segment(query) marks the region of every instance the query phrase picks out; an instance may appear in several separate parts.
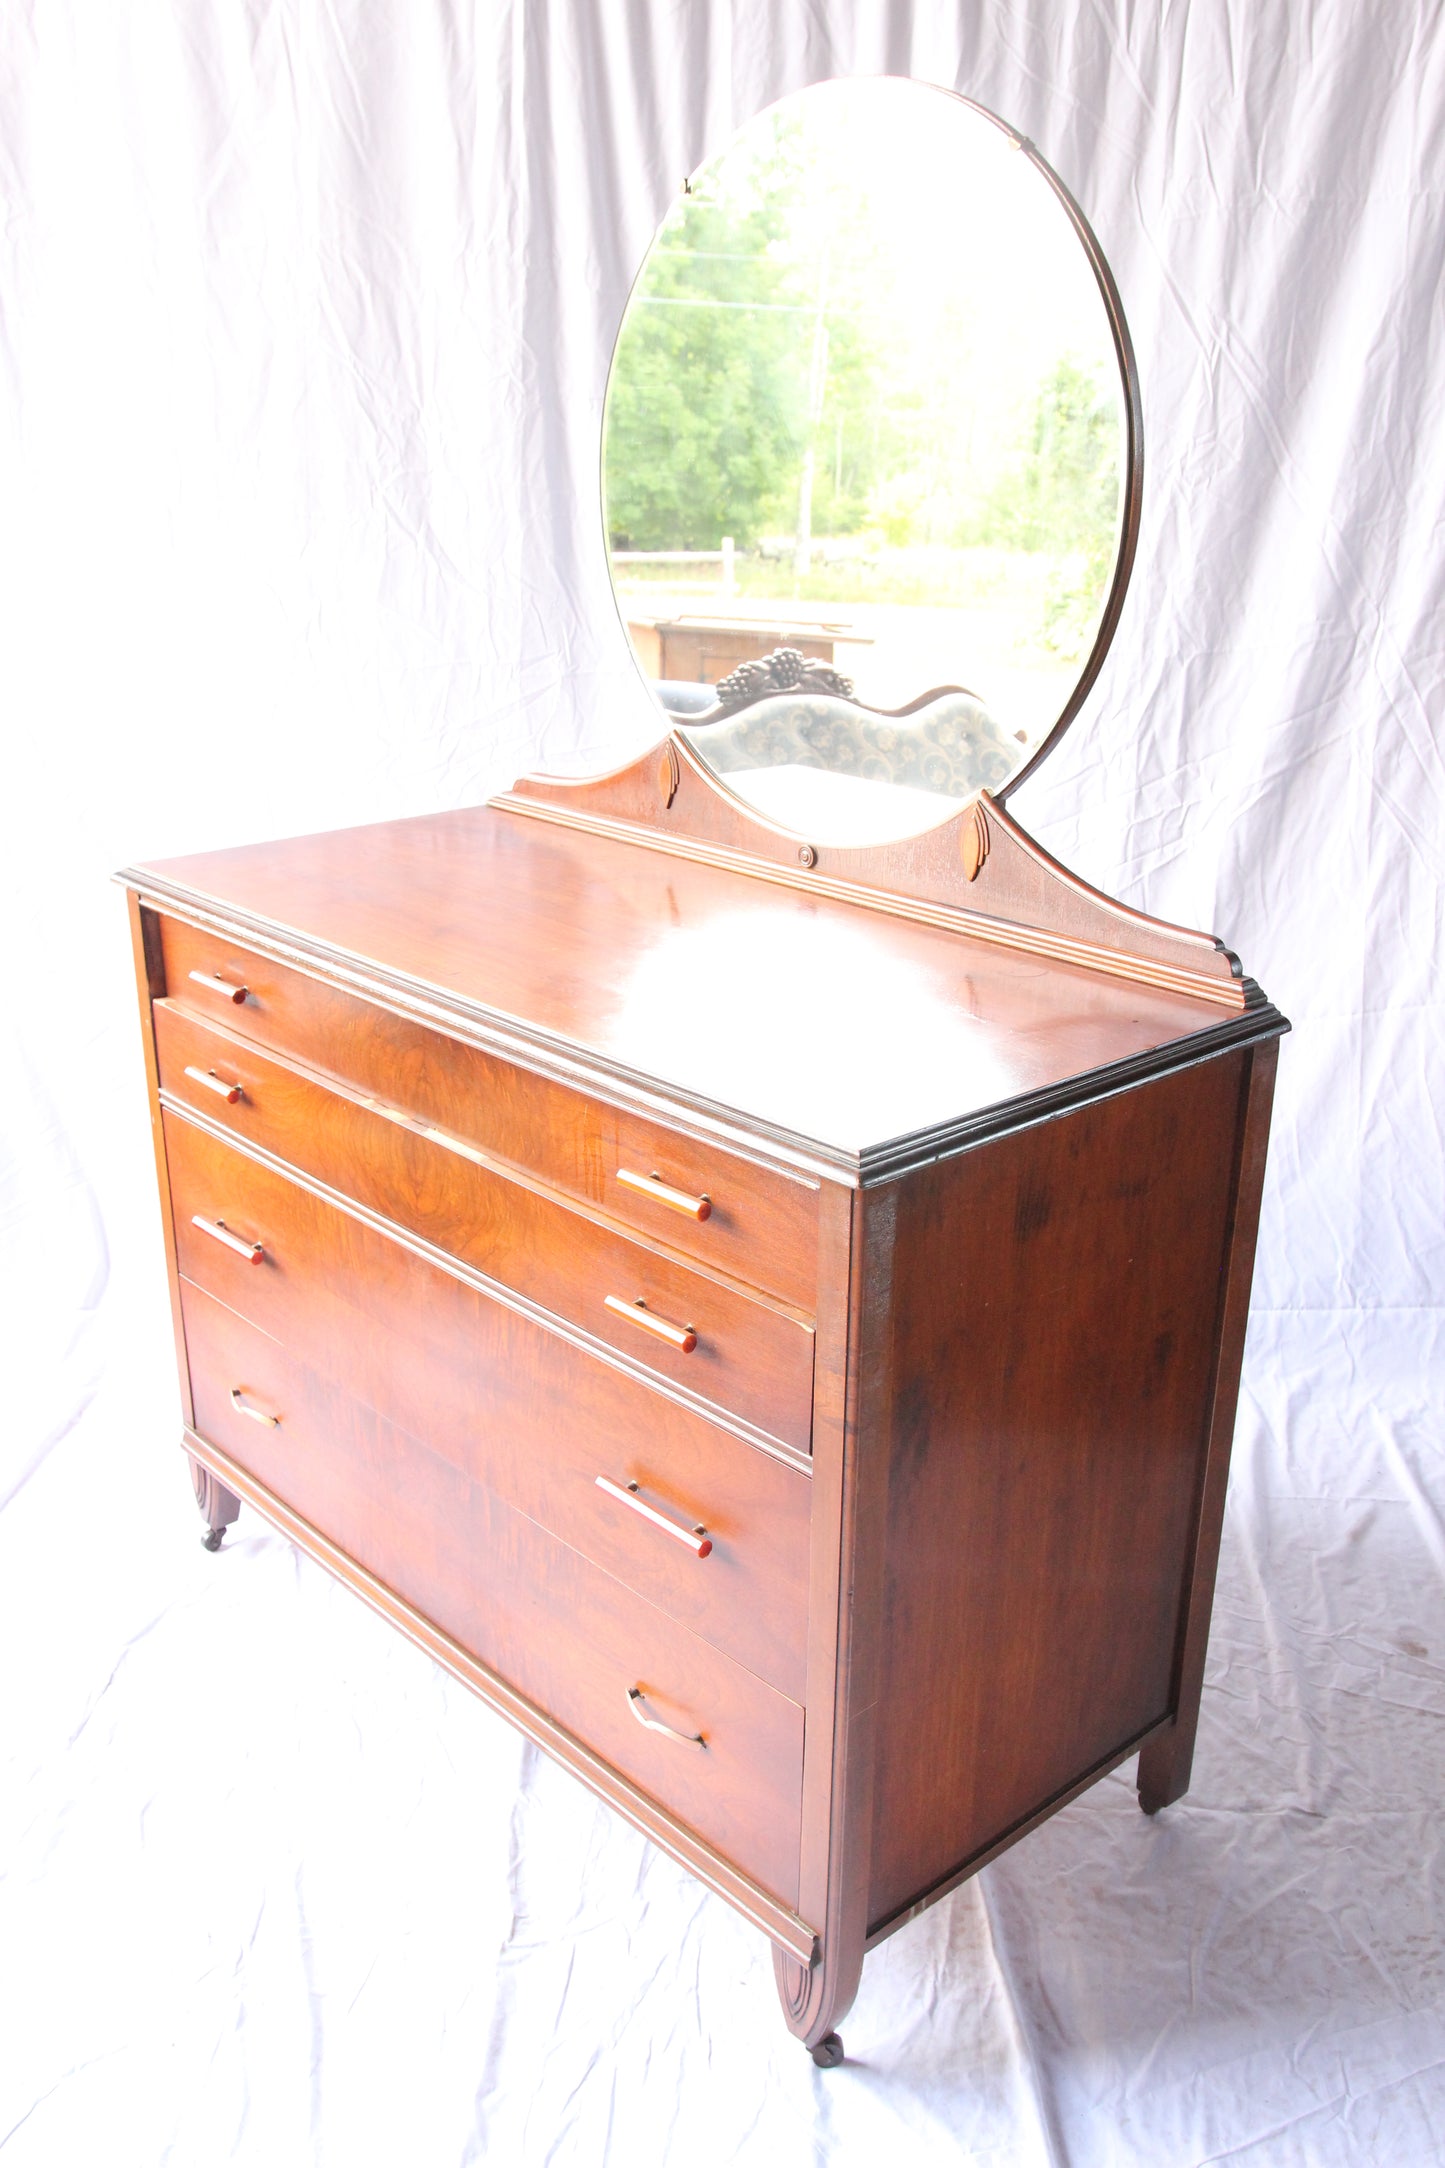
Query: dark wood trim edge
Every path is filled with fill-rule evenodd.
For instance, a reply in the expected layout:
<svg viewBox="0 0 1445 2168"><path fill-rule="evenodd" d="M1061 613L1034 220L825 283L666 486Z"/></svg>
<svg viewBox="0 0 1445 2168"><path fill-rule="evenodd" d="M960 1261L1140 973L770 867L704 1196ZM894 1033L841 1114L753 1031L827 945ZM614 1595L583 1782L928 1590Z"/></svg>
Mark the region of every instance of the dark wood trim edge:
<svg viewBox="0 0 1445 2168"><path fill-rule="evenodd" d="M860 1180L865 1188L993 1139L1084 1108L1136 1086L1180 1071L1230 1051L1274 1041L1291 1029L1290 1022L1267 1000L1261 1006L1231 1019L1065 1081L929 1131L918 1131L858 1154Z"/></svg>
<svg viewBox="0 0 1445 2168"><path fill-rule="evenodd" d="M1278 1051L1277 1039L1252 1051L1242 1078L1234 1200L1226 1243L1217 1354L1196 1518L1196 1534L1184 1592L1175 1665L1174 1718L1165 1733L1141 1753L1138 1786L1141 1808L1152 1815L1187 1792L1192 1766L1220 1547L1259 1221Z"/></svg>
<svg viewBox="0 0 1445 2168"><path fill-rule="evenodd" d="M815 1931L704 1843L697 1835L631 1787L612 1767L399 1597L202 1436L187 1427L183 1448L219 1481L398 1628L420 1648L557 1761L575 1773L637 1829L669 1853L801 1966L811 1963L818 1939Z"/></svg>

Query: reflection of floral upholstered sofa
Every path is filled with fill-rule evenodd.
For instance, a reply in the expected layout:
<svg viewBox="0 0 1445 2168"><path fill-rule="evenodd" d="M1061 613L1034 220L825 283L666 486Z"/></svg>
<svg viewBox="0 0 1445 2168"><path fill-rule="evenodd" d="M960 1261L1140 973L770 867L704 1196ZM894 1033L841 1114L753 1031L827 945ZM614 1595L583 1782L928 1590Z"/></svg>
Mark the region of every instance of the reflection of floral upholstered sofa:
<svg viewBox="0 0 1445 2168"><path fill-rule="evenodd" d="M679 731L718 774L788 766L811 767L962 799L1005 781L1019 766L1019 744L1005 733L973 695L960 691L942 692L910 713L888 716L829 695L787 691L758 700L739 713L710 722L700 719L679 725Z"/></svg>

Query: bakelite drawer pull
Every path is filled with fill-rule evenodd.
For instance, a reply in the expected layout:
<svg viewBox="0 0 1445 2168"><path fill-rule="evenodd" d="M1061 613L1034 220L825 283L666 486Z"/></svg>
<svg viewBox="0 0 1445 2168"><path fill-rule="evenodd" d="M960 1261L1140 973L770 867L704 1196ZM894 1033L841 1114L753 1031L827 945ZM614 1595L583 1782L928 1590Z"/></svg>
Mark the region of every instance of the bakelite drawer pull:
<svg viewBox="0 0 1445 2168"><path fill-rule="evenodd" d="M655 1171L651 1175L645 1176L620 1167L616 1172L619 1183L695 1221L704 1222L711 1216L712 1203L708 1195L693 1196L662 1181Z"/></svg>
<svg viewBox="0 0 1445 2168"><path fill-rule="evenodd" d="M265 1254L262 1244L247 1241L231 1232L222 1220L211 1221L200 1215L193 1215L192 1224L252 1264L261 1262Z"/></svg>
<svg viewBox="0 0 1445 2168"><path fill-rule="evenodd" d="M712 1540L700 1523L691 1528L673 1520L661 1511L645 1502L639 1494L639 1485L634 1482L622 1485L604 1474L595 1478L596 1485L610 1496L627 1505L652 1524L680 1541L700 1559L708 1557L712 1551Z"/></svg>
<svg viewBox="0 0 1445 2168"><path fill-rule="evenodd" d="M681 1732L662 1721L645 1713L646 1705L645 1695L639 1687L627 1688L628 1703L635 1718L643 1727L661 1734L677 1743L696 1750L706 1750L706 1740L700 1735L692 1735Z"/></svg>
<svg viewBox="0 0 1445 2168"><path fill-rule="evenodd" d="M233 1405L238 1413L269 1427L279 1427L281 1418L255 1407L246 1404L242 1387L231 1388L230 1397Z"/></svg>
<svg viewBox="0 0 1445 2168"><path fill-rule="evenodd" d="M190 980L212 992L220 994L236 1005L244 1004L248 996L248 988L243 984L238 985L217 975L193 969L188 974Z"/></svg>
<svg viewBox="0 0 1445 2168"><path fill-rule="evenodd" d="M214 1071L206 1071L195 1065L187 1065L183 1074L198 1084L222 1097L229 1104L235 1104L243 1098L243 1090L240 1084L219 1078Z"/></svg>
<svg viewBox="0 0 1445 2168"><path fill-rule="evenodd" d="M626 1319L665 1342L679 1352L685 1354L691 1353L697 1347L697 1334L691 1326L680 1327L648 1310L642 1297L630 1302L609 1294L604 1300L605 1306L614 1313Z"/></svg>

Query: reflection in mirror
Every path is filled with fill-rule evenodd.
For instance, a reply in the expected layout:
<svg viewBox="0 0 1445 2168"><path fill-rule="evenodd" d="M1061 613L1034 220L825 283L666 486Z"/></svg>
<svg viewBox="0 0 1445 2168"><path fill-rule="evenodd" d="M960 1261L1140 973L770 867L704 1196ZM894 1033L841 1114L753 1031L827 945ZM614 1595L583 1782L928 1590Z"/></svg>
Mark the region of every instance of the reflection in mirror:
<svg viewBox="0 0 1445 2168"><path fill-rule="evenodd" d="M1110 301L1062 193L1038 160L993 119L946 91L887 77L818 85L767 110L696 175L662 225L633 290L612 364L604 433L605 516L614 589L640 667L701 758L770 819L825 840L865 842L917 831L957 811L959 800L1014 779L1078 700L1102 652L1101 631L1117 598L1133 439ZM802 658L839 673L862 708L795 686ZM772 677L743 667L794 650Z"/></svg>

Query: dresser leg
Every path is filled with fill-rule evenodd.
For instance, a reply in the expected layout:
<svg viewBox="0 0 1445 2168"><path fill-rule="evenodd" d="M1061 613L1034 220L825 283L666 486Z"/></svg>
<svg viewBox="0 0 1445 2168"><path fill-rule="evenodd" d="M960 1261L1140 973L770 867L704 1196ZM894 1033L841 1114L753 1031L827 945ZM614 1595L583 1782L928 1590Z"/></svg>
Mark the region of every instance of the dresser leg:
<svg viewBox="0 0 1445 2168"><path fill-rule="evenodd" d="M225 1528L235 1522L240 1512L240 1499L221 1483L219 1479L193 1457L188 1456L193 1486L199 1509L208 1526L202 1545L209 1551L217 1551L222 1543Z"/></svg>
<svg viewBox="0 0 1445 2168"><path fill-rule="evenodd" d="M784 2016L791 2032L802 2041L819 2067L834 2067L844 2060L843 2043L835 2028L852 2005L861 1972L862 1948L851 1968L831 1965L825 1952L808 1968L774 1947L774 1972Z"/></svg>
<svg viewBox="0 0 1445 2168"><path fill-rule="evenodd" d="M1145 1814L1152 1815L1183 1797L1189 1788L1198 1712L1195 1708L1192 1721L1181 1715L1170 1730L1141 1749L1138 1762L1137 1787L1140 1807Z"/></svg>

